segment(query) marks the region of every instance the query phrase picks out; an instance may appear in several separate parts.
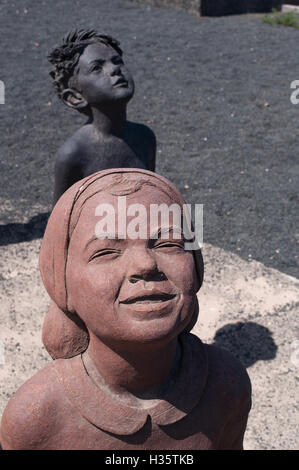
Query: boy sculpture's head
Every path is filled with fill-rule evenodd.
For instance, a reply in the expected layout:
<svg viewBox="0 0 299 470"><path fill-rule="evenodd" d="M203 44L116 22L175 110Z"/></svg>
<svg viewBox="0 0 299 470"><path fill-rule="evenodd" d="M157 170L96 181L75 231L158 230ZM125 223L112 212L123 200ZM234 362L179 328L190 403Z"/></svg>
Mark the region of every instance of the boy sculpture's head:
<svg viewBox="0 0 299 470"><path fill-rule="evenodd" d="M43 280L48 293L68 320L81 327L86 339L91 335L110 345L122 346L170 340L193 327L198 315L198 307L196 293L202 284L203 264L200 249L185 251L185 236L170 210L168 220L161 217L152 218L151 207L170 207L174 204L182 209L184 201L173 185L164 178L148 171L136 169L114 169L99 172L75 184L59 199L50 217L43 241L40 258L40 267ZM67 353L68 357L78 353L77 348L73 354Z"/></svg>
<svg viewBox="0 0 299 470"><path fill-rule="evenodd" d="M103 35L91 30L75 30L64 37L61 45L56 47L49 53L48 58L54 68L50 73L59 98L67 105L89 116L93 107L102 108L113 103L121 103L126 104L132 97L134 93L134 81L129 71L124 64L122 58L122 52L118 41L107 35Z"/></svg>

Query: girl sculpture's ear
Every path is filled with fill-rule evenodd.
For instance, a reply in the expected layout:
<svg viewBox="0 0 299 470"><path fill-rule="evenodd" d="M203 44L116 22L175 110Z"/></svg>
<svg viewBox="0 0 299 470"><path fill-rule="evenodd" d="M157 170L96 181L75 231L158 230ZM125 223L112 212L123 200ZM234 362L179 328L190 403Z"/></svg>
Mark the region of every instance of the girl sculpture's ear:
<svg viewBox="0 0 299 470"><path fill-rule="evenodd" d="M48 352L53 359L65 358L70 358L83 352L87 349L89 342L89 334L82 320L74 313L64 312L52 301L44 321L42 333L42 340L45 347Z"/></svg>

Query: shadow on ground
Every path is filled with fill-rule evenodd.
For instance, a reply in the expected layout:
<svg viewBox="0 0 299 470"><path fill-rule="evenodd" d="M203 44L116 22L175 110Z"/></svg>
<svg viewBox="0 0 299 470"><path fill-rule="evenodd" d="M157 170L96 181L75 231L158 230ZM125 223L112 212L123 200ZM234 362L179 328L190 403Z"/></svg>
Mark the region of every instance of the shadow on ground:
<svg viewBox="0 0 299 470"><path fill-rule="evenodd" d="M271 331L269 329L254 322L239 322L232 324L228 324L218 330L215 335L213 345L219 347L226 349L236 356L245 367L247 368L251 366L256 362L260 360L272 360L276 357L276 353L278 348L273 339Z"/></svg>
<svg viewBox="0 0 299 470"><path fill-rule="evenodd" d="M17 243L34 240L38 238L42 238L44 233L45 229L50 213L49 211L45 213L41 213L32 217L27 223L11 223L4 225L0 225L0 246L4 246L10 244Z"/></svg>
<svg viewBox="0 0 299 470"><path fill-rule="evenodd" d="M231 15L249 13L261 13L270 12L274 8L281 10L282 0L242 0L244 1L236 0L201 0L201 16L216 16Z"/></svg>

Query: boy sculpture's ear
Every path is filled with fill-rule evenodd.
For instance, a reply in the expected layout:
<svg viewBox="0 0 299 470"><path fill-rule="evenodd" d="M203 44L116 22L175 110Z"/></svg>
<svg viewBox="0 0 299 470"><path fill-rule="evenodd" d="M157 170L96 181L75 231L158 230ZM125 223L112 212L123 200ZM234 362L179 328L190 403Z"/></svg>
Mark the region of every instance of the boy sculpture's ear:
<svg viewBox="0 0 299 470"><path fill-rule="evenodd" d="M84 97L83 97L81 93L74 89L70 88L63 90L61 97L62 100L66 105L75 109L80 109L84 108L88 106L88 104Z"/></svg>

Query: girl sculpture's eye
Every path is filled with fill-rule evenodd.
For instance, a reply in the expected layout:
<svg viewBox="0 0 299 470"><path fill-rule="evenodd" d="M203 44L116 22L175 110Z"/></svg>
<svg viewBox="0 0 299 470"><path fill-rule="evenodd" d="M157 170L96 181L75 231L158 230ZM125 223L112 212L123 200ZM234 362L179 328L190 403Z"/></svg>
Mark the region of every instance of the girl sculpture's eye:
<svg viewBox="0 0 299 470"><path fill-rule="evenodd" d="M110 249L103 249L96 252L89 258L89 262L100 258L104 260L113 259L120 255L120 250Z"/></svg>
<svg viewBox="0 0 299 470"><path fill-rule="evenodd" d="M183 242L178 240L177 242L167 240L169 241L161 242L157 243L154 248L157 249L165 251L170 252L184 251L184 246Z"/></svg>

